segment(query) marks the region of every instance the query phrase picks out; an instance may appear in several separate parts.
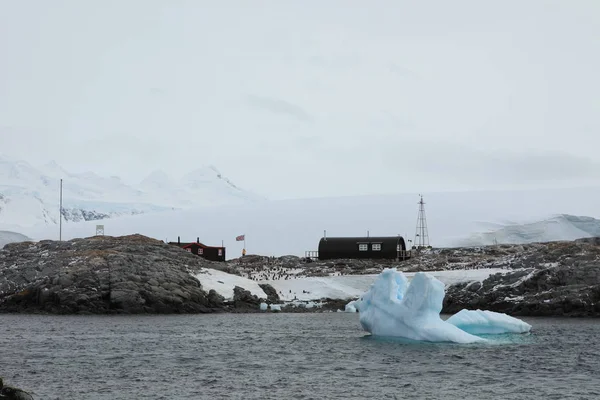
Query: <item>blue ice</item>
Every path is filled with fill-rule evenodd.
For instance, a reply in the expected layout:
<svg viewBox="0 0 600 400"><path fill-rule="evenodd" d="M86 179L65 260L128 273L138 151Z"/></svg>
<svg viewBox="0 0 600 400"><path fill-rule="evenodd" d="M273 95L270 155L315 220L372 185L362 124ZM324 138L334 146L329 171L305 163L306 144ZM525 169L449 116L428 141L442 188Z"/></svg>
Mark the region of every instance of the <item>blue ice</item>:
<svg viewBox="0 0 600 400"><path fill-rule="evenodd" d="M504 314L486 310L469 310L463 309L446 320L449 323L465 331L475 335L482 334L526 333L530 331L531 325L519 319Z"/></svg>
<svg viewBox="0 0 600 400"><path fill-rule="evenodd" d="M394 269L385 269L377 278L368 292L351 304L360 312L360 322L364 330L375 336L396 337L420 341L466 343L484 342L487 340L476 334L528 332L532 326L505 314L476 310L463 310L445 321L440 318L445 292L445 288L443 283L431 275L421 272L416 273L410 283L404 274Z"/></svg>

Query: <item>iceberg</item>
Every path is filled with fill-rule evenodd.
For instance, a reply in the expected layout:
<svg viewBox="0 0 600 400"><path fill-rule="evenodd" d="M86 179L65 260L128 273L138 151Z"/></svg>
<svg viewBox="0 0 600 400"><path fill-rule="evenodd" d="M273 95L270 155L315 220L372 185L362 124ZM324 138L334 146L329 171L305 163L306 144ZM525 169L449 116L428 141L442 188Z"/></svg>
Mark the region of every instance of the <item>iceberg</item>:
<svg viewBox="0 0 600 400"><path fill-rule="evenodd" d="M268 308L268 304L263 302L264 303L260 303L260 310L262 311L266 311Z"/></svg>
<svg viewBox="0 0 600 400"><path fill-rule="evenodd" d="M445 292L445 285L434 277L423 272L417 272L410 283L404 274L392 268L383 270L371 287L360 299L348 304L356 308L360 314L360 322L364 330L375 336L388 337L399 337L416 341L470 343L484 342L487 340L475 335L483 333L527 332L531 327L522 321L504 314L490 312L464 310L445 321L440 318Z"/></svg>
<svg viewBox="0 0 600 400"><path fill-rule="evenodd" d="M530 332L531 325L519 319L504 314L486 310L469 310L463 309L445 321L465 331L475 335L482 334L524 333Z"/></svg>

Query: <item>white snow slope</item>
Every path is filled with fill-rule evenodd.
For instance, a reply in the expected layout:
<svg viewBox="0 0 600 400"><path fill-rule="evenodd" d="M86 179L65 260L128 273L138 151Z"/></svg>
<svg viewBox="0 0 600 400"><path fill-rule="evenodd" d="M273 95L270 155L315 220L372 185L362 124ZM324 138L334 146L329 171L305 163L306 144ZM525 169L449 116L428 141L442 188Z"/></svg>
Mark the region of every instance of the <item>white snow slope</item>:
<svg viewBox="0 0 600 400"><path fill-rule="evenodd" d="M233 290L235 286L239 286L249 291L260 298L268 298L259 284L268 283L276 289L282 301L316 301L323 298L340 299L350 299L357 298L367 292L379 274L318 277L310 277L288 280L265 280L260 282L212 269L204 268L199 273L194 275L202 284L203 289L207 292L213 289L227 300L233 300ZM434 271L428 273L441 281L447 286L454 283L473 281L482 281L492 274L499 272L508 272L501 269L481 269L473 270ZM410 282L415 273L404 273Z"/></svg>
<svg viewBox="0 0 600 400"><path fill-rule="evenodd" d="M24 161L14 160L0 154L0 229L19 231L24 227L29 227L39 224L57 224L59 211L60 179L63 179L63 216L65 221L95 220L119 216L193 207L242 203L262 200L259 196L239 188L222 175L214 166L203 167L189 173L177 180L172 179L162 172L158 171L153 172L138 185L128 185L115 176L107 178L90 172L81 174L69 173L54 162L37 168Z"/></svg>
<svg viewBox="0 0 600 400"><path fill-rule="evenodd" d="M260 286L258 282L256 281L214 269L204 268L199 273L194 275L201 283L204 291L208 292L212 289L229 301L233 300L234 291L234 287L237 286L244 288L260 298L267 298L267 296Z"/></svg>
<svg viewBox="0 0 600 400"><path fill-rule="evenodd" d="M369 231L371 236L401 235L408 239L414 239L419 199L415 193L390 195L273 201L260 202L249 204L201 208L115 218L104 221L106 235L114 236L137 233L163 240L176 240L179 235L184 242L199 239L207 245L220 245L222 240L227 248L227 257L231 259L240 255L244 243L234 241L237 235L246 234L247 253L278 256L288 254L302 256L306 250L318 250L318 242L326 229L328 236L363 236ZM584 215L599 218L600 187L572 189L546 189L542 190L461 192L424 194L424 198L431 245L438 247L448 247L462 244L475 233L499 229L509 225L516 225L545 220L557 214ZM63 227L63 238L87 237L95 234L95 222L83 222ZM35 239L54 239L58 237L58 229L41 226L18 231ZM574 234L571 225L556 226L555 239L569 239L575 236L592 236L594 229L588 227ZM527 235L529 241L543 240L545 235ZM597 227L599 221L588 221L588 225ZM568 218L562 218L563 223L573 224Z"/></svg>
<svg viewBox="0 0 600 400"><path fill-rule="evenodd" d="M295 299L303 301L314 301L322 298L343 299L349 299L356 298L367 292L379 274L370 274L368 275L354 275L319 277L308 277L295 279L281 280L266 280L259 282L269 284L275 288L283 301L291 301ZM499 272L507 272L506 270L490 268L491 269L467 270L435 271L427 273L442 281L446 286L459 282L478 281L483 281L492 274ZM410 282L415 273L404 273Z"/></svg>

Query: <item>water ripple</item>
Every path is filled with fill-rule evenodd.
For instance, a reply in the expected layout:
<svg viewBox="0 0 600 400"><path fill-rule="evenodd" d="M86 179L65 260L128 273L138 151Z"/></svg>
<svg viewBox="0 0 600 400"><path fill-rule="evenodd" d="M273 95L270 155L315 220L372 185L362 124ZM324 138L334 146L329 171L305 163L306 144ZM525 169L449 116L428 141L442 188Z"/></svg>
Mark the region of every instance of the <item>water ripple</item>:
<svg viewBox="0 0 600 400"><path fill-rule="evenodd" d="M361 331L356 314L333 313L329 314L292 314L161 316L28 316L0 315L0 373L7 382L31 390L38 399L123 399L142 398L165 399L406 399L438 398L449 399L491 398L514 399L593 399L600 396L600 343L600 325L594 320L528 318L534 329L531 335L504 335L492 337L489 343L466 345L422 343L390 338L372 338Z"/></svg>

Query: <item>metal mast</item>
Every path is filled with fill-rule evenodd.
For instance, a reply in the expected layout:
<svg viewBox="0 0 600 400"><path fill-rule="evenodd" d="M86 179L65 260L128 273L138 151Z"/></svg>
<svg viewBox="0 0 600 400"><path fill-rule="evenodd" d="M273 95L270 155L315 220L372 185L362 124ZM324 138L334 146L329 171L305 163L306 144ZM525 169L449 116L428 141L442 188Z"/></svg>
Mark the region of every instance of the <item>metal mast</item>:
<svg viewBox="0 0 600 400"><path fill-rule="evenodd" d="M427 225L423 197L424 196L420 195L419 208L414 244L417 249L429 246L429 241Z"/></svg>

